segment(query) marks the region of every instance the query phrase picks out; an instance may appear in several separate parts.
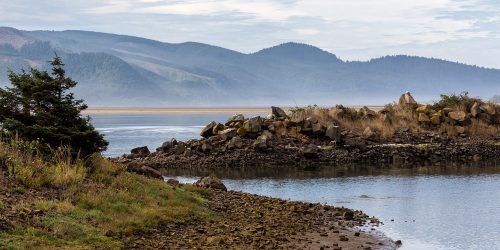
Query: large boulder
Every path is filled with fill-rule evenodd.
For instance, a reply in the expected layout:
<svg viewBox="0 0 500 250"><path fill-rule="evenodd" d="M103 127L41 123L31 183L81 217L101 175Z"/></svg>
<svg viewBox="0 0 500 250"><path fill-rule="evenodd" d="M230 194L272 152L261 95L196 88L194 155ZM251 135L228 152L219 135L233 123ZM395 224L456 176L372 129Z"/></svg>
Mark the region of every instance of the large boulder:
<svg viewBox="0 0 500 250"><path fill-rule="evenodd" d="M448 117L453 120L457 122L461 122L465 121L466 117L466 113L463 111L453 111L448 113Z"/></svg>
<svg viewBox="0 0 500 250"><path fill-rule="evenodd" d="M481 106L481 110L482 110L489 115L492 116L496 115L497 113L495 105L491 104L486 104Z"/></svg>
<svg viewBox="0 0 500 250"><path fill-rule="evenodd" d="M260 117L254 117L244 122L243 126L244 130L248 133L257 133L261 131Z"/></svg>
<svg viewBox="0 0 500 250"><path fill-rule="evenodd" d="M240 137L236 136L235 135L227 144L227 148L229 149L233 149L242 148L243 146L243 141Z"/></svg>
<svg viewBox="0 0 500 250"><path fill-rule="evenodd" d="M142 164L134 162L132 162L127 165L127 171L132 172L146 176L151 178L162 179L163 179L163 175L157 170Z"/></svg>
<svg viewBox="0 0 500 250"><path fill-rule="evenodd" d="M329 125L326 129L325 136L338 143L340 143L342 140L340 127L338 126L333 125Z"/></svg>
<svg viewBox="0 0 500 250"><path fill-rule="evenodd" d="M226 125L229 125L231 123L236 123L238 122L243 123L245 119L243 115L241 114L236 114L234 115L227 120Z"/></svg>
<svg viewBox="0 0 500 250"><path fill-rule="evenodd" d="M213 175L209 175L211 176L204 177L197 181L194 185L194 186L204 188L214 189L218 190L227 191L227 188L219 178Z"/></svg>
<svg viewBox="0 0 500 250"><path fill-rule="evenodd" d="M363 106L359 111L360 115L364 117L371 118L375 117L376 116L376 112L370 109L366 106Z"/></svg>
<svg viewBox="0 0 500 250"><path fill-rule="evenodd" d="M418 122L423 123L427 123L431 122L431 120L427 114L423 113L419 113L418 116Z"/></svg>
<svg viewBox="0 0 500 250"><path fill-rule="evenodd" d="M418 104L412 96L410 92L406 92L400 97L399 101L399 105L410 108L417 108L418 106Z"/></svg>
<svg viewBox="0 0 500 250"><path fill-rule="evenodd" d="M326 129L323 125L318 122L319 123L313 123L312 126L312 133L316 135L324 135L326 133Z"/></svg>
<svg viewBox="0 0 500 250"><path fill-rule="evenodd" d="M141 157L145 157L149 155L150 153L150 151L147 146L142 146L144 147L140 147L134 148L130 151L134 156Z"/></svg>
<svg viewBox="0 0 500 250"><path fill-rule="evenodd" d="M294 123L301 123L305 121L306 117L305 111L301 109L297 109L299 110L294 110L290 116L290 121Z"/></svg>
<svg viewBox="0 0 500 250"><path fill-rule="evenodd" d="M473 117L477 117L481 112L480 104L476 102L475 102L472 107L471 106L470 112L472 116Z"/></svg>
<svg viewBox="0 0 500 250"><path fill-rule="evenodd" d="M280 118L286 118L288 117L284 110L278 107L272 106L271 109L272 109L272 113L275 117Z"/></svg>
<svg viewBox="0 0 500 250"><path fill-rule="evenodd" d="M173 138L168 141L164 142L161 146L156 149L157 152L167 152L175 147L178 143L178 141L174 138Z"/></svg>
<svg viewBox="0 0 500 250"><path fill-rule="evenodd" d="M260 150L264 150L268 148L268 144L269 138L267 135L262 135L256 138L253 144L254 149Z"/></svg>
<svg viewBox="0 0 500 250"><path fill-rule="evenodd" d="M215 135L219 134L220 131L224 130L224 125L220 123L217 123L213 128L212 130L212 134Z"/></svg>
<svg viewBox="0 0 500 250"><path fill-rule="evenodd" d="M237 134L237 130L233 128L230 128L223 130L219 132L219 134L222 140L228 140L236 136Z"/></svg>
<svg viewBox="0 0 500 250"><path fill-rule="evenodd" d="M206 138L211 136L214 135L213 132L214 127L216 127L218 123L214 121L212 121L203 128L200 134L201 136Z"/></svg>

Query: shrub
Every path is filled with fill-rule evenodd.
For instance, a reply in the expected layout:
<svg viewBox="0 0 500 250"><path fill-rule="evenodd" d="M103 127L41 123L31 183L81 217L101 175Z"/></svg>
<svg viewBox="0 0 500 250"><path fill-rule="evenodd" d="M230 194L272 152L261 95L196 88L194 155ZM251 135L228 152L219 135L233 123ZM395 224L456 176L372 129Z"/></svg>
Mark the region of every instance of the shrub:
<svg viewBox="0 0 500 250"><path fill-rule="evenodd" d="M82 101L75 99L70 89L76 86L76 82L66 76L61 59L56 56L51 62L52 67L52 74L32 68L27 72L23 70L19 74L9 71L9 77L12 87L0 88L0 122L3 132L12 136L18 133L27 141L40 141L43 146L48 145L54 149L62 145L69 146L73 149L73 157L79 153L84 156L105 150L108 144L89 122L90 118L81 117L80 112L88 107Z"/></svg>

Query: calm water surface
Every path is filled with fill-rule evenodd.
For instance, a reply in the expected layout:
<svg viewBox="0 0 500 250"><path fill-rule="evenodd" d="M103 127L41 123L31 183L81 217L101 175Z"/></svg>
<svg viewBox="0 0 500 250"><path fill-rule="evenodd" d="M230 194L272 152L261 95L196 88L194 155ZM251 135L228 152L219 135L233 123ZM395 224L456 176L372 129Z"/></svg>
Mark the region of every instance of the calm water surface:
<svg viewBox="0 0 500 250"><path fill-rule="evenodd" d="M292 169L288 171L256 170L243 172L231 171L215 173L221 176L229 189L286 199L324 203L361 210L370 215L379 217L385 224L379 229L392 238L403 240L403 249L500 249L500 165L479 164L472 167L449 166L443 167L422 167L410 169L359 167L332 168L303 171ZM200 127L212 120L223 121L228 115L102 115L93 117L93 124L103 133L110 142L109 155L118 155L128 152L131 147L147 145L153 149L169 138L173 137L183 140L198 137ZM165 172L165 175L174 176L185 182L193 182L206 173L176 172Z"/></svg>

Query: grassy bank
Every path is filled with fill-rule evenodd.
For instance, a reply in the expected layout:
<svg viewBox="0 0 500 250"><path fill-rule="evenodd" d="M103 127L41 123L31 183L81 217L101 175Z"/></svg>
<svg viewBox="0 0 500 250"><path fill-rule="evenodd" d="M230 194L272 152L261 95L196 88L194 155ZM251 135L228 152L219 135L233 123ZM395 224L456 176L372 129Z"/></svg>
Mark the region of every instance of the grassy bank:
<svg viewBox="0 0 500 250"><path fill-rule="evenodd" d="M12 141L0 143L0 162L2 170L0 177L0 249L25 249L38 248L47 249L60 248L83 249L106 248L118 248L124 245L130 236L136 233L148 231L162 223L181 221L187 221L193 218L203 219L211 216L204 206L205 201L190 187L190 191L180 188L174 189L161 181L126 172L124 166L104 159L99 155L93 155L85 159L73 160L66 149L55 150L46 158L36 151L36 143L26 143L19 140Z"/></svg>

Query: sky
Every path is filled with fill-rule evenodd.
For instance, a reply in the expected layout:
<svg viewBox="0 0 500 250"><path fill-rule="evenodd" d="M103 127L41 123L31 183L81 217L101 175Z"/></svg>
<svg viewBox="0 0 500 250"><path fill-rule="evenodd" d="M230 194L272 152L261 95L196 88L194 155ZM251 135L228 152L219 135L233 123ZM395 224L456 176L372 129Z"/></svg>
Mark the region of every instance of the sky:
<svg viewBox="0 0 500 250"><path fill-rule="evenodd" d="M0 0L0 26L6 26L27 30L65 30L69 29L86 30L138 36L173 43L191 41L211 44L246 53L256 52L260 49L291 41L310 44L335 54L344 60L366 60L386 55L405 54L439 58L493 68L500 68L500 0L298 0L135 0L51 0L47 1L31 0Z"/></svg>

